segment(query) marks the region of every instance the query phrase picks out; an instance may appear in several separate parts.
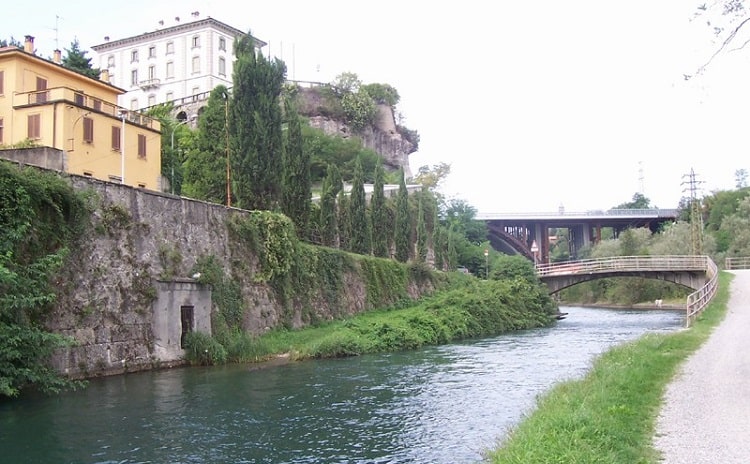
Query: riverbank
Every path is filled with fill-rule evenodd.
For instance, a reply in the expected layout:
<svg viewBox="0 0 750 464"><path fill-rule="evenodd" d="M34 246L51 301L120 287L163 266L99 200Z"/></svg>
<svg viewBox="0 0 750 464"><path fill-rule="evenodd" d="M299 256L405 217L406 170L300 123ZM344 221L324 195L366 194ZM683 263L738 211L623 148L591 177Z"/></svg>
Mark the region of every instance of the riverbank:
<svg viewBox="0 0 750 464"><path fill-rule="evenodd" d="M731 275L723 272L720 276L720 287L713 301L690 329L671 334L650 334L634 342L614 348L597 359L589 373L582 379L560 383L538 400L536 409L520 424L512 430L500 447L487 453L487 461L493 463L547 463L554 462L619 463L623 464L657 462L660 456L653 443L656 421L667 386L672 380L679 366L707 340L714 327L718 325L726 313Z"/></svg>
<svg viewBox="0 0 750 464"><path fill-rule="evenodd" d="M250 337L238 331L218 335L214 338L198 333L191 333L186 339L186 357L193 364L221 364L227 362L251 363L264 362L286 355L291 360L356 356L367 353L388 352L416 349L428 345L437 345L465 339L497 335L508 332L553 325L559 310L550 297L545 286L522 279L491 281L464 278L454 287L404 307L368 311L351 317L297 330L272 330L258 337Z"/></svg>

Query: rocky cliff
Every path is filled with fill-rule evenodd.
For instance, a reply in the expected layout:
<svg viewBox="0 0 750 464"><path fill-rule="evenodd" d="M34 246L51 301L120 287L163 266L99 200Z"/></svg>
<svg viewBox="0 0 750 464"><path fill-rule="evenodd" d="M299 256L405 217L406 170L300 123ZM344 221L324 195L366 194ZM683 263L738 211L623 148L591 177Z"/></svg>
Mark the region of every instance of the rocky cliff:
<svg viewBox="0 0 750 464"><path fill-rule="evenodd" d="M377 113L374 124L368 126L361 130L355 131L345 122L335 108L336 104L317 88L300 88L298 101L300 106L300 113L308 118L311 126L323 130L326 134L339 136L343 138L358 137L366 148L371 149L383 157L386 167L395 170L403 168L407 178L412 176L409 164L409 155L418 149L418 142L411 132L397 125L395 119L394 111L391 106L383 104L377 105Z"/></svg>

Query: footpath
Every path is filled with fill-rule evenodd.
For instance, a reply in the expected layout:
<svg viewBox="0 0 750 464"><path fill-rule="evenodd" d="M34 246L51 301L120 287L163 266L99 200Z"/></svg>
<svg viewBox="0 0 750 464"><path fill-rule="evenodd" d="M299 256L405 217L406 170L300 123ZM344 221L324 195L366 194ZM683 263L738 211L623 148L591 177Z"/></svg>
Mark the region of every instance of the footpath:
<svg viewBox="0 0 750 464"><path fill-rule="evenodd" d="M666 391L663 405L657 421L654 446L664 454L664 464L741 463L750 463L750 270L732 271L735 275L731 285L726 317L715 329L707 341L687 359Z"/></svg>

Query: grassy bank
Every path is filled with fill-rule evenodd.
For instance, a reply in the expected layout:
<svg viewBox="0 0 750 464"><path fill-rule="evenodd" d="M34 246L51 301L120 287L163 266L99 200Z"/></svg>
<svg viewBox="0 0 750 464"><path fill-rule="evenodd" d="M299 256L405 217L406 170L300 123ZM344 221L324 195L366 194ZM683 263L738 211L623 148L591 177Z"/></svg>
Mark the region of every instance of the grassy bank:
<svg viewBox="0 0 750 464"><path fill-rule="evenodd" d="M543 285L522 279L491 281L463 278L455 287L405 307L369 311L352 317L298 330L273 330L259 337L251 337L238 331L230 332L212 338L198 333L191 333L188 342L188 359L195 364L217 364L225 362L254 362L266 360L276 355L288 353L293 359L342 357L370 353L405 350L470 338L500 334L511 331L551 325L558 310Z"/></svg>
<svg viewBox="0 0 750 464"><path fill-rule="evenodd" d="M487 460L492 463L621 463L625 464L658 462L658 452L653 448L652 443L656 421L667 384L671 381L680 364L704 342L725 314L732 274L721 273L718 293L712 302L690 329L670 334L649 334L634 342L619 346L602 355L584 379L560 383L538 400L536 410L512 431L502 447L488 453Z"/></svg>

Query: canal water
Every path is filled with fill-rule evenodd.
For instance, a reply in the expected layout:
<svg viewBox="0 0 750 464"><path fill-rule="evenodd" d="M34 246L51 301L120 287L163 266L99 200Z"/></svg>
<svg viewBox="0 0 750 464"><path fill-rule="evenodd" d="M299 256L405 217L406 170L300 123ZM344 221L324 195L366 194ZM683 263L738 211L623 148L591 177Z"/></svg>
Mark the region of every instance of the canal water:
<svg viewBox="0 0 750 464"><path fill-rule="evenodd" d="M534 407L535 398L557 382L583 376L596 356L609 348L649 332L679 330L685 315L674 311L638 311L567 307L568 317L552 327L406 352L372 355L336 360L307 361L263 369L240 365L206 368L185 368L92 380L85 390L50 397L36 396L0 402L0 461L14 464L35 463L213 463L476 463L482 461L483 451L496 446L512 426Z"/></svg>

